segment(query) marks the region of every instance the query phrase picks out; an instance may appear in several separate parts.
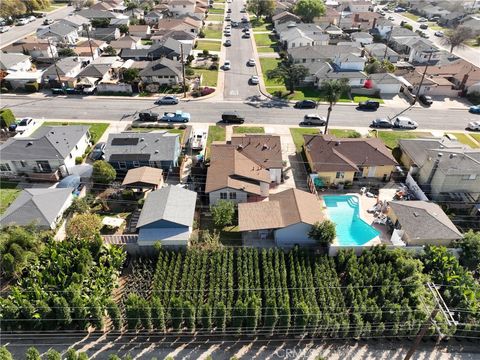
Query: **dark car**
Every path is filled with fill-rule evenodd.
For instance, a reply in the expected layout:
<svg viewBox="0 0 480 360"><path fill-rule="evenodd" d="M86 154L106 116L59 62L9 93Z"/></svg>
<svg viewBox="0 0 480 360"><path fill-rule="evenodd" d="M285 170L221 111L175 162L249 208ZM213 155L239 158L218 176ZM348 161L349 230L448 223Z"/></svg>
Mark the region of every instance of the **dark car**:
<svg viewBox="0 0 480 360"><path fill-rule="evenodd" d="M379 118L374 120L373 120L371 124L371 127L376 128L392 128L393 126L393 125L390 120L389 120L385 118Z"/></svg>
<svg viewBox="0 0 480 360"><path fill-rule="evenodd" d="M358 109L361 110L376 110L379 108L380 104L378 101L368 100L366 101L360 102L358 105Z"/></svg>
<svg viewBox="0 0 480 360"><path fill-rule="evenodd" d="M106 144L105 142L100 142L96 144L90 154L90 158L93 160L101 160L104 155Z"/></svg>
<svg viewBox="0 0 480 360"><path fill-rule="evenodd" d="M312 109L317 107L317 103L315 101L311 100L303 100L295 103L294 107L300 109Z"/></svg>
<svg viewBox="0 0 480 360"><path fill-rule="evenodd" d="M231 40L227 39L224 43L225 48L226 47L230 47L232 44Z"/></svg>
<svg viewBox="0 0 480 360"><path fill-rule="evenodd" d="M423 104L428 106L432 105L433 101L431 97L429 96L424 95L420 95L419 97L419 101Z"/></svg>
<svg viewBox="0 0 480 360"><path fill-rule="evenodd" d="M426 24L421 24L419 27L419 28L424 30L428 29L428 25Z"/></svg>
<svg viewBox="0 0 480 360"><path fill-rule="evenodd" d="M234 111L230 111L228 112L224 112L221 117L223 122L226 123L236 123L243 124L245 120L244 116L240 115L238 112Z"/></svg>
<svg viewBox="0 0 480 360"><path fill-rule="evenodd" d="M139 120L142 121L156 122L159 118L159 114L151 111L143 111L139 113Z"/></svg>

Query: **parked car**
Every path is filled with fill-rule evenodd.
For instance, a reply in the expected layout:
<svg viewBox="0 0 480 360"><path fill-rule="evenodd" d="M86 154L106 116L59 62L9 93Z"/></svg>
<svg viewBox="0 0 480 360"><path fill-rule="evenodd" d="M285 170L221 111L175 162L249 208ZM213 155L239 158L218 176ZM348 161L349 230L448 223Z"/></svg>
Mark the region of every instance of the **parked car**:
<svg viewBox="0 0 480 360"><path fill-rule="evenodd" d="M224 31L224 35L228 37L232 36L231 35L231 30L229 30L225 29Z"/></svg>
<svg viewBox="0 0 480 360"><path fill-rule="evenodd" d="M324 126L326 123L326 118L317 114L306 114L305 116L304 114L303 124L306 125Z"/></svg>
<svg viewBox="0 0 480 360"><path fill-rule="evenodd" d="M231 40L227 39L224 43L225 48L226 47L230 47L232 44Z"/></svg>
<svg viewBox="0 0 480 360"><path fill-rule="evenodd" d="M4 26L0 26L0 33L4 33L10 30L11 28L11 26L6 25Z"/></svg>
<svg viewBox="0 0 480 360"><path fill-rule="evenodd" d="M161 121L174 122L185 122L183 123L189 122L191 117L189 113L183 112L182 110L178 110L174 112L165 112L161 119L160 118Z"/></svg>
<svg viewBox="0 0 480 360"><path fill-rule="evenodd" d="M397 128L410 129L415 129L418 127L418 123L414 121L407 117L403 116L398 116L393 122L393 127Z"/></svg>
<svg viewBox="0 0 480 360"><path fill-rule="evenodd" d="M371 100L367 100L359 103L357 108L360 110L376 110L379 108L380 104L378 101Z"/></svg>
<svg viewBox="0 0 480 360"><path fill-rule="evenodd" d="M224 70L230 70L231 68L231 62L229 60L225 60L223 67Z"/></svg>
<svg viewBox="0 0 480 360"><path fill-rule="evenodd" d="M157 105L174 105L179 103L179 99L176 96L172 95L166 95L156 100L155 103Z"/></svg>
<svg viewBox="0 0 480 360"><path fill-rule="evenodd" d="M158 120L159 116L159 114L151 111L143 111L139 113L139 121L143 121L154 122Z"/></svg>
<svg viewBox="0 0 480 360"><path fill-rule="evenodd" d="M404 12L407 10L404 8L400 7L396 7L394 10L394 12L401 13L399 12Z"/></svg>
<svg viewBox="0 0 480 360"><path fill-rule="evenodd" d="M22 134L26 131L30 129L35 126L36 123L35 122L32 118L28 117L24 118L22 118L19 122L15 130L18 133Z"/></svg>
<svg viewBox="0 0 480 360"><path fill-rule="evenodd" d="M29 23L35 21L36 19L36 17L32 15L32 16L27 17L27 20Z"/></svg>
<svg viewBox="0 0 480 360"><path fill-rule="evenodd" d="M28 19L24 18L19 18L21 19L17 19L16 24L16 25L21 26L25 25L29 23Z"/></svg>
<svg viewBox="0 0 480 360"><path fill-rule="evenodd" d="M238 22L234 21L231 21L231 26L234 28L238 27L239 23L238 25Z"/></svg>
<svg viewBox="0 0 480 360"><path fill-rule="evenodd" d="M227 11L227 13L231 13L232 12L231 8L228 8Z"/></svg>
<svg viewBox="0 0 480 360"><path fill-rule="evenodd" d="M248 31L244 33L242 37L248 39L252 36L251 35L249 31Z"/></svg>
<svg viewBox="0 0 480 360"><path fill-rule="evenodd" d="M438 37L442 37L444 36L444 32L442 31L435 31L434 35Z"/></svg>
<svg viewBox="0 0 480 360"><path fill-rule="evenodd" d="M423 17L421 17L416 21L422 23L423 23L428 21L429 20Z"/></svg>
<svg viewBox="0 0 480 360"><path fill-rule="evenodd" d="M303 100L295 103L294 107L300 109L310 109L315 108L317 107L317 103L315 101L311 100Z"/></svg>
<svg viewBox="0 0 480 360"><path fill-rule="evenodd" d="M468 123L467 128L469 130L476 131L480 131L480 121L473 121Z"/></svg>
<svg viewBox="0 0 480 360"><path fill-rule="evenodd" d="M254 59L249 59L247 62L247 66L255 66L256 64Z"/></svg>
<svg viewBox="0 0 480 360"><path fill-rule="evenodd" d="M433 102L432 98L430 96L424 95L420 95L419 97L419 101L425 105L430 106Z"/></svg>
<svg viewBox="0 0 480 360"><path fill-rule="evenodd" d="M256 75L252 75L249 80L249 82L251 85L255 85L259 84L259 77Z"/></svg>
<svg viewBox="0 0 480 360"><path fill-rule="evenodd" d="M476 114L480 114L480 105L474 105L476 106L472 106L469 108L469 112L472 113Z"/></svg>
<svg viewBox="0 0 480 360"><path fill-rule="evenodd" d="M392 122L389 119L385 118L378 118L374 120L373 120L370 126L374 128L392 128L393 126Z"/></svg>
<svg viewBox="0 0 480 360"><path fill-rule="evenodd" d="M242 19L243 24L244 23L248 23L249 21L248 17L244 16Z"/></svg>
<svg viewBox="0 0 480 360"><path fill-rule="evenodd" d="M45 19L43 22L44 25L50 25L54 23L54 20L52 19Z"/></svg>
<svg viewBox="0 0 480 360"><path fill-rule="evenodd" d="M221 117L223 122L226 123L236 123L243 124L245 120L244 116L240 115L237 111L227 111L229 112L224 112Z"/></svg>
<svg viewBox="0 0 480 360"><path fill-rule="evenodd" d="M104 142L100 142L96 144L90 154L90 158L93 160L100 160L103 158L105 149L106 147L106 143Z"/></svg>
<svg viewBox="0 0 480 360"><path fill-rule="evenodd" d="M426 24L421 24L419 27L419 28L424 30L428 29L428 25Z"/></svg>
<svg viewBox="0 0 480 360"><path fill-rule="evenodd" d="M231 16L229 15L227 15L225 19L227 21L231 21Z"/></svg>

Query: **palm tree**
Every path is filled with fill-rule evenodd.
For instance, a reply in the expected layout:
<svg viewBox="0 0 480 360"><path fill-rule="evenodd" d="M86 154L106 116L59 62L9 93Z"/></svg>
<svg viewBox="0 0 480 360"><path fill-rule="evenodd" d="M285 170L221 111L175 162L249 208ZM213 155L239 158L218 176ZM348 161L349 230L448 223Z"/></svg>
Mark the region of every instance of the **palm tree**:
<svg viewBox="0 0 480 360"><path fill-rule="evenodd" d="M350 87L348 83L348 79L343 78L341 79L334 79L324 80L321 85L320 90L322 98L329 103L326 122L325 127L325 134L327 134L331 112L334 106L338 101L343 93L350 91Z"/></svg>
<svg viewBox="0 0 480 360"><path fill-rule="evenodd" d="M284 82L285 86L291 95L294 92L296 87L300 85L301 82L309 73L308 69L303 66L304 65L293 64L289 62L285 62L280 64L277 68L266 71L267 79L274 80L280 82Z"/></svg>

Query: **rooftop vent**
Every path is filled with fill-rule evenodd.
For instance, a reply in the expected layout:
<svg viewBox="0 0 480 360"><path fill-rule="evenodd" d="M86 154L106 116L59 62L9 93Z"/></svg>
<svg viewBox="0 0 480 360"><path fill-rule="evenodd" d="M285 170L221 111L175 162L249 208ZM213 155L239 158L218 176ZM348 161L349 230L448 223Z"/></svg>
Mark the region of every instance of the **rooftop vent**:
<svg viewBox="0 0 480 360"><path fill-rule="evenodd" d="M263 144L262 149L262 150L266 150L269 149L268 145L267 144Z"/></svg>
<svg viewBox="0 0 480 360"><path fill-rule="evenodd" d="M33 145L33 142L29 141L27 144L27 146L29 146Z"/></svg>
<svg viewBox="0 0 480 360"><path fill-rule="evenodd" d="M417 217L420 215L416 212L413 212L413 214L416 218Z"/></svg>
<svg viewBox="0 0 480 360"><path fill-rule="evenodd" d="M153 153L158 154L159 152L159 150L155 150L155 152Z"/></svg>
<svg viewBox="0 0 480 360"><path fill-rule="evenodd" d="M141 139L140 137L140 141L144 141L146 139L142 137Z"/></svg>
<svg viewBox="0 0 480 360"><path fill-rule="evenodd" d="M455 153L451 154L450 154L449 158L450 156L450 159L457 157L457 154L453 154Z"/></svg>
<svg viewBox="0 0 480 360"><path fill-rule="evenodd" d="M239 144L237 147L237 150L242 150L244 148L243 144Z"/></svg>

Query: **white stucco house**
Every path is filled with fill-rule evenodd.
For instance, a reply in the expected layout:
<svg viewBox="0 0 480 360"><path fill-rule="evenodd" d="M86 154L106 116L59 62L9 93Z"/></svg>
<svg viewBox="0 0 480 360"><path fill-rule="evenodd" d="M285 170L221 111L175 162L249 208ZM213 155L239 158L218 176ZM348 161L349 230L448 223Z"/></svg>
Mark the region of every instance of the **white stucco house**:
<svg viewBox="0 0 480 360"><path fill-rule="evenodd" d="M305 46L328 45L329 39L329 35L324 32L320 26L313 24L293 24L279 34L280 40L283 44L286 49Z"/></svg>
<svg viewBox="0 0 480 360"><path fill-rule="evenodd" d="M27 71L31 69L32 65L30 58L30 56L19 53L2 53L0 57L0 70L3 70L9 73L12 72L23 71Z"/></svg>
<svg viewBox="0 0 480 360"><path fill-rule="evenodd" d="M358 56L354 54L341 54L334 57L333 62L338 69L336 70L343 71L363 71L365 67L366 60L364 57Z"/></svg>
<svg viewBox="0 0 480 360"><path fill-rule="evenodd" d="M173 16L178 17L184 15L194 15L195 13L196 1L194 0L172 0L168 3L169 11Z"/></svg>

